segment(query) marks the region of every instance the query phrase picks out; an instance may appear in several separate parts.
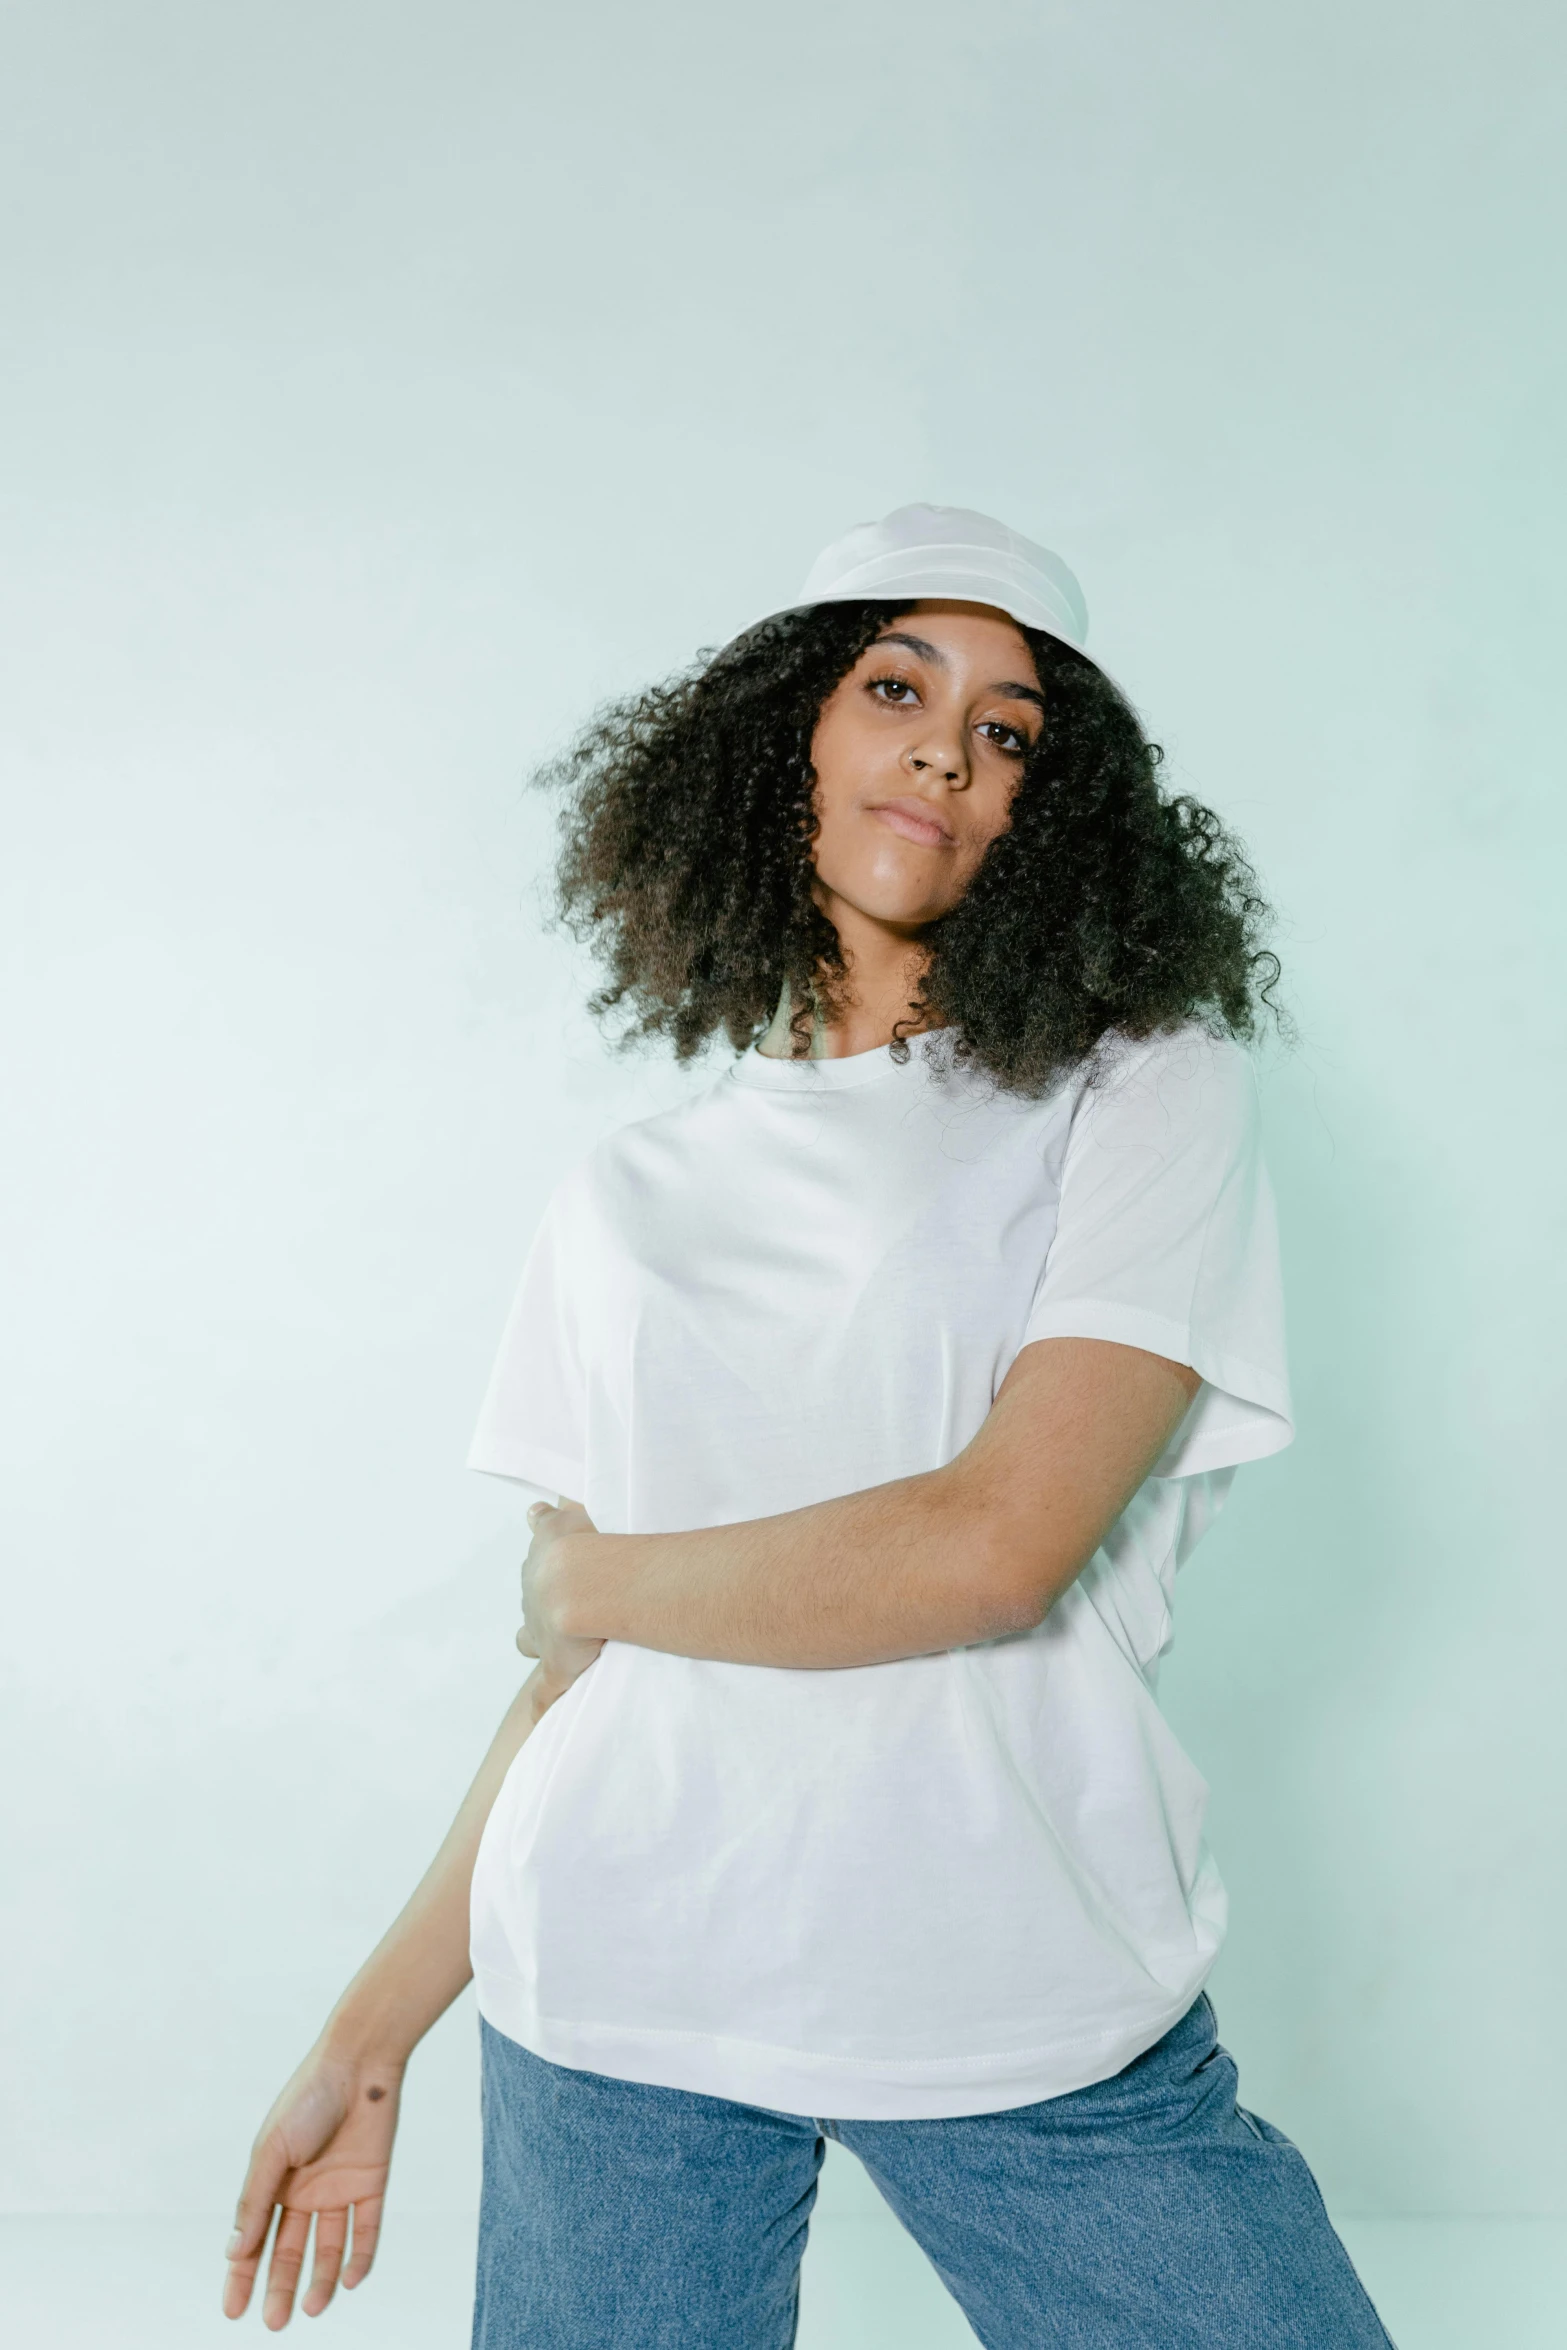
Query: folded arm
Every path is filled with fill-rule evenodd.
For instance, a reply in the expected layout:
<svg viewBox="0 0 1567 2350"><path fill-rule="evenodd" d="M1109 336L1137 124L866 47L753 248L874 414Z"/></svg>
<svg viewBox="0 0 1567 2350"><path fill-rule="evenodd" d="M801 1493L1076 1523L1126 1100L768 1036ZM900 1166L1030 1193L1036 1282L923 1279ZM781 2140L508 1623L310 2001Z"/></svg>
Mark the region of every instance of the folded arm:
<svg viewBox="0 0 1567 2350"><path fill-rule="evenodd" d="M605 1536L576 1509L539 1510L524 1579L524 1628L518 1644L548 1660L563 1643L610 1639L692 1657L797 1668L851 1667L944 1650L1032 1628L1079 1573L1165 1448L1201 1384L1196 1371L1155 1354L1105 1341L1062 1338L1033 1342L1019 1354L973 1442L946 1467L772 1517L686 1533Z"/></svg>

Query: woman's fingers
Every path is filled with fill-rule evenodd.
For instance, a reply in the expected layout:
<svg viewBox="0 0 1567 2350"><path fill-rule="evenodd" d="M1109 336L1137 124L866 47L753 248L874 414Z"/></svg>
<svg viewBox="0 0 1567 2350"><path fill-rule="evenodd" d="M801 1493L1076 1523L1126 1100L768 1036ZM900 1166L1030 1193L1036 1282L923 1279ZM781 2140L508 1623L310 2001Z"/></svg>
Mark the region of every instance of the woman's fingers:
<svg viewBox="0 0 1567 2350"><path fill-rule="evenodd" d="M286 2150L275 2132L267 2131L254 2148L236 2212L235 2226L225 2252L230 2267L223 2298L224 2313L235 2318L247 2308L264 2249L280 2186L290 2166Z"/></svg>
<svg viewBox="0 0 1567 2350"><path fill-rule="evenodd" d="M257 2257L265 2240L282 2182L291 2166L288 2152L278 2132L269 2129L254 2147L236 2211L235 2228L228 2247L230 2259Z"/></svg>
<svg viewBox="0 0 1567 2350"><path fill-rule="evenodd" d="M230 2254L222 2301L223 2313L230 2318L237 2318L243 2314L249 2303L260 2262L260 2250L247 2256Z"/></svg>
<svg viewBox="0 0 1567 2350"><path fill-rule="evenodd" d="M347 2208L317 2212L313 2268L308 2290L301 2305L305 2315L318 2316L328 2305L338 2284L348 2233L348 2212Z"/></svg>
<svg viewBox="0 0 1567 2350"><path fill-rule="evenodd" d="M518 1630L515 1636L515 1645L521 1654L536 1659L539 1653L525 1622Z"/></svg>
<svg viewBox="0 0 1567 2350"><path fill-rule="evenodd" d="M284 2207L274 2239L263 2309L263 2322L271 2330L279 2330L289 2322L309 2236L312 2214L307 2210L297 2210Z"/></svg>
<svg viewBox="0 0 1567 2350"><path fill-rule="evenodd" d="M354 2287L368 2274L372 2266L380 2229L384 2198L378 2195L359 2200L353 2207L352 2250L341 2280L346 2289Z"/></svg>

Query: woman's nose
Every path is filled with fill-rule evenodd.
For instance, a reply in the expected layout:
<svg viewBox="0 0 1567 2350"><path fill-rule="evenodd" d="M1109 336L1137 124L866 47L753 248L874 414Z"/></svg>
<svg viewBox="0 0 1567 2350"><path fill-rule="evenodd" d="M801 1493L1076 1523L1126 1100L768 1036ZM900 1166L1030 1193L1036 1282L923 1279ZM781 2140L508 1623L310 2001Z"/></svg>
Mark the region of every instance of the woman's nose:
<svg viewBox="0 0 1567 2350"><path fill-rule="evenodd" d="M929 742L916 746L911 746L905 755L908 766L914 773L928 772L941 775L948 783L960 783L965 777L960 754L953 746Z"/></svg>

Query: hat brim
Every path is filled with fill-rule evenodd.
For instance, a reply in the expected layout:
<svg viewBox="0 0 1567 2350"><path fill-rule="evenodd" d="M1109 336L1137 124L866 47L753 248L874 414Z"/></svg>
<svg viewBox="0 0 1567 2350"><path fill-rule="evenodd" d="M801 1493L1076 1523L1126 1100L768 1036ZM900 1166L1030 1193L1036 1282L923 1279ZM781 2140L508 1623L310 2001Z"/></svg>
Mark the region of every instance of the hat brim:
<svg viewBox="0 0 1567 2350"><path fill-rule="evenodd" d="M998 578L993 568L971 570L944 550L942 561L913 565L905 558L896 563L896 577L885 577L895 568L891 559L881 558L828 588L756 616L728 640L731 644L772 619L835 602L886 602L902 610L923 599L966 602L1003 612L1016 621L1054 638L1097 669L1124 699L1124 692L1115 677L1083 646L1071 616L1050 609L1041 596Z"/></svg>

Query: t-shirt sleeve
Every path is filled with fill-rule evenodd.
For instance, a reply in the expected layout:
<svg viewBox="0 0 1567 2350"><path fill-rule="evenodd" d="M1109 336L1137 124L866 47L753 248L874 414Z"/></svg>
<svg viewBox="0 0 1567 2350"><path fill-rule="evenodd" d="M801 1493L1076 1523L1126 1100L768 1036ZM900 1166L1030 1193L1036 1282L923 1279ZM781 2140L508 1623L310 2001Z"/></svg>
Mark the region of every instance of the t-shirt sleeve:
<svg viewBox="0 0 1567 2350"><path fill-rule="evenodd" d="M1260 1145L1259 1106L1252 1064L1238 1045L1189 1030L1128 1048L1078 1103L1064 1154L1058 1224L1021 1343L1066 1336L1099 1338L1148 1350L1194 1368L1204 1381L1153 1474L1182 1477L1228 1467L1281 1450L1293 1437L1275 1210Z"/></svg>
<svg viewBox="0 0 1567 2350"><path fill-rule="evenodd" d="M585 1385L578 1327L569 1276L568 1213L562 1190L549 1202L529 1252L504 1330L467 1459L469 1469L518 1480L546 1497L583 1500L586 1482Z"/></svg>

